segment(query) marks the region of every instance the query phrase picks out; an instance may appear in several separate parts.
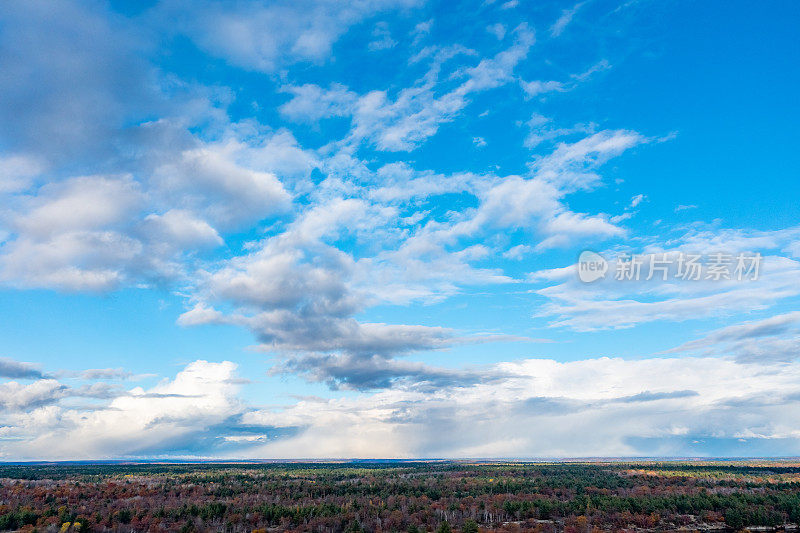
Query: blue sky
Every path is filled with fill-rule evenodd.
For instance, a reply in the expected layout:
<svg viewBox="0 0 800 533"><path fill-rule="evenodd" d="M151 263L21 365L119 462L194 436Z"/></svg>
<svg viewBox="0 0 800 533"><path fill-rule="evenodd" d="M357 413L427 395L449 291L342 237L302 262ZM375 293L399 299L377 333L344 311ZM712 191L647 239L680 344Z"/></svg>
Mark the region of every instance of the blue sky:
<svg viewBox="0 0 800 533"><path fill-rule="evenodd" d="M584 0L580 2L372 0L279 2L165 0L154 2L3 2L0 11L0 459L446 457L731 456L800 455L800 310L800 155L797 149L800 8L793 2L725 3ZM576 261L583 250L598 252L607 262L606 277L587 283L579 280ZM701 280L680 279L678 262L692 253L701 256ZM641 280L619 280L616 275L630 254L643 263ZM757 256L759 275L736 279L736 258ZM730 257L727 279L713 279L711 261L718 252ZM668 278L644 279L660 259L669 263Z"/></svg>

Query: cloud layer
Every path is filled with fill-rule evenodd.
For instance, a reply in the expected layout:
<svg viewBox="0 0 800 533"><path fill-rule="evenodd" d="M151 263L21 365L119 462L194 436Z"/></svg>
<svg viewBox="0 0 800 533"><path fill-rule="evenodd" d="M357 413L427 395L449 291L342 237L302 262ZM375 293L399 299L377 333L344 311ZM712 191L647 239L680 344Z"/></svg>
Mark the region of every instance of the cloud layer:
<svg viewBox="0 0 800 533"><path fill-rule="evenodd" d="M101 1L7 0L0 5L0 290L18 295L49 294L102 298L136 291L177 303L163 314L179 329L225 324L246 331L264 382L290 381L302 397L273 408L275 396L237 377L237 364L227 352L186 364L176 373L157 360L159 385L96 352L59 369L0 357L0 458L223 457L444 457L797 453L797 358L800 348L800 318L792 308L800 297L800 229L795 226L755 230L724 221L638 219L658 198L625 162L674 138L669 131L637 131L603 116L596 86L618 66L605 44L577 45L570 36L598 12L611 25L614 11L586 2L527 12L516 3L476 2L475 28L438 4L417 0L243 0L235 2L165 0L132 7ZM603 253L613 274L625 254L638 253L645 273L659 259L685 253L760 253L764 261L758 280L735 280L678 280L670 269L662 279L579 281L573 261L584 248ZM685 337L664 336L658 347L631 359L593 357L592 339L615 337L624 349L628 333L667 324L686 324ZM665 209L670 216L693 217L699 208L682 204ZM533 340L555 340L532 353ZM324 399L303 394L325 389ZM141 354L151 361L172 356ZM626 178L642 190L623 188Z"/></svg>
<svg viewBox="0 0 800 533"><path fill-rule="evenodd" d="M278 409L262 409L241 401L235 363L196 361L188 365L172 379L146 390L138 388L118 392L94 408L70 405L68 398L87 395L87 391L73 390L53 379L40 379L26 385L13 382L3 385L0 394L3 409L4 457L50 459L177 456L270 458L507 457L649 456L794 455L800 451L800 432L796 427L800 369L796 363L777 365L737 362L731 358L689 357L632 361L604 358L565 363L544 359L530 359L474 370L472 382L452 371L426 390L402 385L381 392L340 399L306 398Z"/></svg>

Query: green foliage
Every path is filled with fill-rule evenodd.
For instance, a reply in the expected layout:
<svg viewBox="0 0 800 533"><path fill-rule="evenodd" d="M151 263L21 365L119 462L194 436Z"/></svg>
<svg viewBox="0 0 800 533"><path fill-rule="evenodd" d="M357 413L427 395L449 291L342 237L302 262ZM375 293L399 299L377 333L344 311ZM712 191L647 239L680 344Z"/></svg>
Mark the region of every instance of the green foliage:
<svg viewBox="0 0 800 533"><path fill-rule="evenodd" d="M475 521L471 519L467 519L462 527L461 532L464 533L478 533L478 526Z"/></svg>
<svg viewBox="0 0 800 533"><path fill-rule="evenodd" d="M117 514L117 518L121 523L126 524L130 523L133 515L132 511L128 509L121 509Z"/></svg>
<svg viewBox="0 0 800 533"><path fill-rule="evenodd" d="M38 514L29 509L23 508L19 508L14 511L3 514L0 518L0 531L16 530L21 528L26 525L35 525L39 517Z"/></svg>
<svg viewBox="0 0 800 533"><path fill-rule="evenodd" d="M208 521L216 519L221 519L225 514L227 507L224 503L213 502L200 507L198 514L204 521Z"/></svg>
<svg viewBox="0 0 800 533"><path fill-rule="evenodd" d="M359 522L355 521L354 521L350 523L350 525L345 529L345 533L364 533L365 531L364 529Z"/></svg>

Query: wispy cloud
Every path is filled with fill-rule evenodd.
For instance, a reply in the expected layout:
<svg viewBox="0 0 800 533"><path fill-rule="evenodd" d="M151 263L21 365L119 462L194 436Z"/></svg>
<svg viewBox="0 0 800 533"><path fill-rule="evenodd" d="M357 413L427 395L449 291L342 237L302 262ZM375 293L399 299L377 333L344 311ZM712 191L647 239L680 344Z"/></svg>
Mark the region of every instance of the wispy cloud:
<svg viewBox="0 0 800 533"><path fill-rule="evenodd" d="M734 356L738 360L748 362L785 362L792 361L800 357L800 312L791 312L758 320L748 321L711 331L701 338L685 343L664 353L701 353Z"/></svg>
<svg viewBox="0 0 800 533"><path fill-rule="evenodd" d="M209 1L187 3L183 0L171 0L160 3L150 15L167 30L188 36L204 50L244 68L270 73L289 64L300 62L321 63L330 57L334 43L352 26L379 14L420 5L419 0L369 0L345 5L315 0L303 0L299 2L278 1L266 4L256 1L239 2L234 6L225 6Z"/></svg>
<svg viewBox="0 0 800 533"><path fill-rule="evenodd" d="M562 11L561 15L550 28L550 32L551 36L556 37L560 36L573 19L579 10L586 2L579 2L572 7Z"/></svg>

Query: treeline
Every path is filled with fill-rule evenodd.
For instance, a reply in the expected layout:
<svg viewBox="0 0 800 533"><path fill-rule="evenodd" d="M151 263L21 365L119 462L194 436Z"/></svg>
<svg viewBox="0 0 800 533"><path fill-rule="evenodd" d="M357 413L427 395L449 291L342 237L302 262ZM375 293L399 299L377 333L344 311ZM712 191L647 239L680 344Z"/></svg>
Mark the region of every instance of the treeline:
<svg viewBox="0 0 800 533"><path fill-rule="evenodd" d="M760 465L744 464L641 463L637 464L465 464L461 463L315 464L87 465L0 466L0 531L153 531L176 532L224 531L232 533L269 530L335 533L350 532L407 532L548 531L557 532L616 531L632 528L655 531L687 527L701 529L724 525L734 531L749 526L779 527L789 523L800 523L800 466L790 462Z"/></svg>

